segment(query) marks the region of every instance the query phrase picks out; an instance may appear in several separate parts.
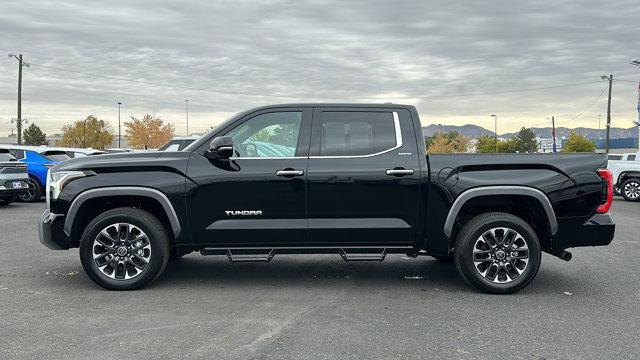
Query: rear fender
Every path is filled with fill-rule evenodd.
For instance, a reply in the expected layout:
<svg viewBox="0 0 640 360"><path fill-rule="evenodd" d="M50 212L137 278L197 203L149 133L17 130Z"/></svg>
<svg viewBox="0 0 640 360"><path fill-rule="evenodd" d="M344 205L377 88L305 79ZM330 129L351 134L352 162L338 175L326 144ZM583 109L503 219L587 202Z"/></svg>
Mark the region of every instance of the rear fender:
<svg viewBox="0 0 640 360"><path fill-rule="evenodd" d="M543 209L550 225L550 231L553 236L558 230L558 226L557 219L549 198L541 191L534 188L523 186L484 186L467 190L460 194L454 202L449 212L444 225L444 231L445 235L451 238L454 225L460 211L467 202L472 199L480 196L503 195L513 195L528 196L538 200Z"/></svg>

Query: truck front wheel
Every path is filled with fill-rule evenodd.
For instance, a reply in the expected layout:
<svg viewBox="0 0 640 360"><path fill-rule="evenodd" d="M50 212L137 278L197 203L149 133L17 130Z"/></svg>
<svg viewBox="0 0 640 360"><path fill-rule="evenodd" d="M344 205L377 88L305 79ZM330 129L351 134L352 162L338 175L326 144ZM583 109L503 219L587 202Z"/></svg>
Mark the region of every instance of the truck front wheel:
<svg viewBox="0 0 640 360"><path fill-rule="evenodd" d="M89 278L102 287L113 290L131 290L139 288L149 283L158 277L166 266L170 255L169 240L163 226L156 217L145 211L139 209L125 207L110 210L98 215L85 229L81 239L79 252L82 265Z"/></svg>
<svg viewBox="0 0 640 360"><path fill-rule="evenodd" d="M537 273L541 262L541 249L537 235L530 225L520 218L510 214L498 212L493 212L476 216L464 225L456 237L454 259L459 272L466 282L484 292L497 294L514 293L524 288L533 280Z"/></svg>

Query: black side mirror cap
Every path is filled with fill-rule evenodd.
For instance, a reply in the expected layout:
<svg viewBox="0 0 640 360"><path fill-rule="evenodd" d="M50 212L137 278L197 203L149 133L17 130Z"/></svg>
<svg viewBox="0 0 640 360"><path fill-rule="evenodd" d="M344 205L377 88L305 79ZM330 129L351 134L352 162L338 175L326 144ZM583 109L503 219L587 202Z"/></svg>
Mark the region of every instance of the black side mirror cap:
<svg viewBox="0 0 640 360"><path fill-rule="evenodd" d="M205 156L210 159L227 159L233 156L234 153L233 138L228 136L224 136L220 137L216 137L210 142L209 151L205 152Z"/></svg>

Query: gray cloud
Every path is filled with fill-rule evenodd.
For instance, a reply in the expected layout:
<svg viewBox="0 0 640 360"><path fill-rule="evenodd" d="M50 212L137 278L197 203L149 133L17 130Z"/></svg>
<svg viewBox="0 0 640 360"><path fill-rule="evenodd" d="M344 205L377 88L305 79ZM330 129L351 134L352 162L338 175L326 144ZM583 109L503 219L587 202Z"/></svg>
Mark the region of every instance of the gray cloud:
<svg viewBox="0 0 640 360"><path fill-rule="evenodd" d="M626 80L640 79L640 69L634 69L627 61L640 55L640 4L636 1L539 1L535 2L423 1L219 1L41 1L4 2L0 18L0 48L7 52L22 52L34 66L25 71L24 115L53 133L68 122L92 112L114 123L116 101L124 101L123 114L155 113L177 124L177 131L184 131L184 99L190 98L192 129L203 130L232 113L257 105L282 102L370 97L385 101L403 96L408 99L392 101L416 104L425 122L461 124L471 122L490 127L489 113L499 113L504 131L524 126L543 125L547 116L556 115L561 126L597 126L595 114L604 113L604 96L576 121L568 121L593 101L606 84L602 83L566 88L508 94L422 99L418 97L495 91L594 81L604 72ZM16 62L5 57L0 64L0 132L9 132L9 118L15 116ZM106 75L189 87L264 94L289 95L300 99L219 94L214 92L179 89L130 83L52 70L38 64ZM627 127L635 116L636 83L618 82L614 91L614 125Z"/></svg>

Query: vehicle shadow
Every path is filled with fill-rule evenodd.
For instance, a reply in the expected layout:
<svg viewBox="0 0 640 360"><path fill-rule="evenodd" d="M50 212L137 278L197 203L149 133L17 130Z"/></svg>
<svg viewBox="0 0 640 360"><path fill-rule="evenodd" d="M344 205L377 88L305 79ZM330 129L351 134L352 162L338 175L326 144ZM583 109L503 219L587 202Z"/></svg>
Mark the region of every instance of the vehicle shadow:
<svg viewBox="0 0 640 360"><path fill-rule="evenodd" d="M454 264L440 262L430 257L422 257L415 259L397 256L391 256L383 262L344 262L339 258L326 255L290 256L284 255L277 257L270 263L231 263L224 256L206 257L192 255L168 264L163 274L147 288L161 289L174 287L187 288L208 288L212 286L238 288L253 288L261 286L319 288L354 285L363 287L393 289L413 289L423 291L440 291L456 293L471 293L482 294L469 285L460 277ZM575 278L569 274L558 273L552 269L541 270L533 283L517 294L561 294L570 287L574 288L578 284L592 290L604 287L591 277L583 278Z"/></svg>
<svg viewBox="0 0 640 360"><path fill-rule="evenodd" d="M442 286L461 288L466 286L458 274L455 265L442 263L430 258L409 259L396 256L381 262L344 262L336 255L277 256L269 263L231 263L224 256L202 257L196 255L186 257L168 264L163 274L154 284L160 287L172 284L195 286L199 284L216 284L224 286L252 286L268 284L282 284L288 286L302 286L306 287L339 282L357 282L358 284L375 286L377 284L388 286L392 284L417 284L427 281L433 286Z"/></svg>

